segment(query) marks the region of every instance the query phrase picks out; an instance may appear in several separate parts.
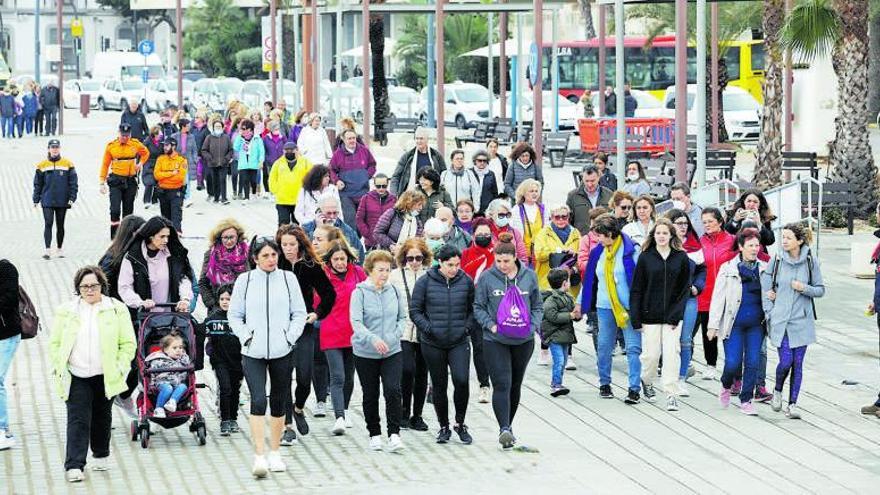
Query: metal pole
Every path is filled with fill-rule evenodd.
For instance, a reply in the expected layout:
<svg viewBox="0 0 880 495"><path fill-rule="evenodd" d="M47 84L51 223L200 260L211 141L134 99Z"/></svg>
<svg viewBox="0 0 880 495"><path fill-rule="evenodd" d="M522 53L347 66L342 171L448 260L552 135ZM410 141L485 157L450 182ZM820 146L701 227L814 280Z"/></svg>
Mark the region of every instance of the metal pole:
<svg viewBox="0 0 880 495"><path fill-rule="evenodd" d="M429 13L428 18L427 43L427 51L426 55L427 65L427 115L428 127L437 128L436 113L436 79L435 28L434 15Z"/></svg>
<svg viewBox="0 0 880 495"><path fill-rule="evenodd" d="M615 60L616 108L617 130L617 178L620 185L625 184L626 168L626 146L625 101L624 88L625 82L624 51L624 37L625 31L624 8L623 0L615 0Z"/></svg>
<svg viewBox="0 0 880 495"><path fill-rule="evenodd" d="M559 59L558 47L557 38L558 38L557 23L558 9L554 9L551 13L551 31L552 43L551 54L552 58L551 73L551 91L553 100L553 108L552 131L558 133L559 125Z"/></svg>
<svg viewBox="0 0 880 495"><path fill-rule="evenodd" d="M363 113L363 137L365 144L369 144L370 140L371 105L369 89L370 75L370 44L370 17L369 8L370 0L362 0L362 48L361 59L363 76L362 83Z"/></svg>
<svg viewBox="0 0 880 495"><path fill-rule="evenodd" d="M271 66L270 72L271 86L271 95L273 107L277 105L278 100L277 85L277 34L276 30L277 8L277 0L270 0L270 20L271 26L270 30L271 42L271 56L270 60Z"/></svg>
<svg viewBox="0 0 880 495"><path fill-rule="evenodd" d="M311 22L312 26L311 47L311 62L313 66L312 75L313 79L312 84L313 99L315 112L321 112L320 83L322 79L321 59L319 50L320 44L320 24L317 7L317 0L311 0Z"/></svg>
<svg viewBox="0 0 880 495"><path fill-rule="evenodd" d="M793 77L792 54L790 49L785 51L784 60L784 69L783 73L784 83L783 89L784 93L784 112L783 116L784 120L784 151L792 151L793 141L793 131L792 127L793 119L793 95L792 93ZM786 0L785 3L786 12L790 12L793 7L793 0ZM790 180L791 173L789 170L786 175L786 180Z"/></svg>
<svg viewBox="0 0 880 495"><path fill-rule="evenodd" d="M687 35L687 0L675 0L676 31L675 48L675 65L676 69L675 86L675 143L676 181L687 181Z"/></svg>
<svg viewBox="0 0 880 495"><path fill-rule="evenodd" d="M516 24L517 48L515 81L512 87L512 95L514 106L517 140L520 140L521 128L521 123L524 121L522 107L522 102L520 85L525 80L524 76L523 49L523 41L522 14L516 13Z"/></svg>
<svg viewBox="0 0 880 495"><path fill-rule="evenodd" d="M605 42L607 25L606 16L606 5L600 5L599 8L598 22L599 26L598 41L598 84L597 88L599 93L598 97L599 109L598 115L600 119L606 115L605 100L606 74L606 47Z"/></svg>
<svg viewBox="0 0 880 495"><path fill-rule="evenodd" d="M63 134L64 108L63 102L64 94L64 73L63 38L63 2L57 0L57 43L59 47L58 74L59 107L58 120L58 126L57 130L59 135ZM74 51L76 40L74 37Z"/></svg>
<svg viewBox="0 0 880 495"><path fill-rule="evenodd" d="M293 107L294 113L299 112L303 107L302 99L303 95L302 73L302 45L300 37L300 23L303 17L294 9L293 18L293 31L294 53L294 71L293 75L294 83L294 105Z"/></svg>
<svg viewBox="0 0 880 495"><path fill-rule="evenodd" d="M445 146L445 69L445 48L444 44L445 34L444 24L445 20L445 14L443 8L444 0L436 0L435 5L436 31L435 45L437 52L437 60L436 64L437 70L437 112L438 116L437 135L437 149L441 156L444 156Z"/></svg>
<svg viewBox="0 0 880 495"><path fill-rule="evenodd" d="M710 8L711 55L711 77L712 91L711 96L712 102L711 117L712 121L711 132L712 145L715 146L719 143L719 114L718 110L719 104L719 57L720 55L718 43L718 39L719 7L717 2L712 2Z"/></svg>
<svg viewBox="0 0 880 495"><path fill-rule="evenodd" d="M138 35L137 21L138 22L138 9L132 9L133 23L132 21L133 35L134 40L133 44L136 48L139 42Z"/></svg>
<svg viewBox="0 0 880 495"><path fill-rule="evenodd" d="M532 141L536 154L536 166L542 165L543 115L542 110L543 106L542 101L543 64L542 60L543 50L543 0L534 0L533 4L534 12L534 39L533 44L536 48L536 59L531 76L536 81L533 85L532 91L533 103L533 132Z"/></svg>
<svg viewBox="0 0 880 495"><path fill-rule="evenodd" d="M302 74L303 98L303 108L310 112L315 111L314 94L314 78L313 73L314 69L313 50L313 33L312 14L305 15L306 10L310 2L313 3L318 0L303 0L302 33L302 44L301 71L296 74Z"/></svg>
<svg viewBox="0 0 880 495"><path fill-rule="evenodd" d="M707 49L706 30L706 0L696 0L696 30L697 36L696 59L697 78L696 101L696 107L697 171L696 178L698 187L705 184L706 146L706 68Z"/></svg>
<svg viewBox="0 0 880 495"><path fill-rule="evenodd" d="M335 119L337 124L342 115L341 103L340 99L342 76L342 58L341 56L343 40L343 0L338 0L336 14L336 44L335 54L336 82L336 89L333 100Z"/></svg>
<svg viewBox="0 0 880 495"><path fill-rule="evenodd" d="M177 101L178 109L183 109L183 92L182 85L183 77L182 73L183 67L183 22L181 0L176 0L175 12L176 18L175 22L176 24L177 73Z"/></svg>
<svg viewBox="0 0 880 495"><path fill-rule="evenodd" d="M509 18L507 12L502 12L499 17L500 23L499 74L499 88L500 118L507 118L507 101L508 79L508 59L506 49L506 42L509 36L508 27ZM503 0L502 3L506 3L506 0Z"/></svg>
<svg viewBox="0 0 880 495"><path fill-rule="evenodd" d="M35 10L34 33L36 42L35 45L35 55L34 78L37 84L40 84L41 80L40 60L41 52L40 18L41 14L40 12L41 0L35 0Z"/></svg>
<svg viewBox="0 0 880 495"><path fill-rule="evenodd" d="M489 90L488 93L488 101L489 121L494 117L493 113L494 93L494 70L493 47L494 14L490 11L488 14L487 26L488 40L487 46L488 52L487 62L488 74L488 81L487 86Z"/></svg>

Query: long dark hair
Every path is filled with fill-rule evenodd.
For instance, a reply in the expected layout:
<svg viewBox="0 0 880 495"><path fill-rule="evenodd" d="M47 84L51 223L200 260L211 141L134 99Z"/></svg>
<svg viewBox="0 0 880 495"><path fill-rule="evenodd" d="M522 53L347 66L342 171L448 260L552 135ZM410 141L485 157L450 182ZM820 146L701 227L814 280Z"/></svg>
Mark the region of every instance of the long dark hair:
<svg viewBox="0 0 880 495"><path fill-rule="evenodd" d="M305 232L299 225L291 224L283 224L278 229L276 233L275 240L280 248L282 236L289 235L295 237L299 246L298 249L300 257L303 261L320 265L322 262L318 257L310 240ZM279 261L279 265L286 270L291 270L291 263L284 257L282 252Z"/></svg>
<svg viewBox="0 0 880 495"><path fill-rule="evenodd" d="M167 248L172 257L179 258L185 265L185 274L191 273L192 269L188 257L188 249L181 243L176 230L171 221L161 216L154 216L145 222L136 233L126 247L127 253L134 249L139 249L141 243L148 243L150 238L156 235L163 229L167 228L169 231L169 236Z"/></svg>
<svg viewBox="0 0 880 495"><path fill-rule="evenodd" d="M313 193L314 192L321 191L322 187L321 183L322 183L324 177L330 174L330 169L323 165L316 165L303 177L303 189L307 192Z"/></svg>
<svg viewBox="0 0 880 495"><path fill-rule="evenodd" d="M665 217L673 223L677 220L682 217L686 219L688 224L687 235L686 237L690 237L692 234L695 239L700 239L689 217L684 211L679 209L674 208L669 210L665 213Z"/></svg>
<svg viewBox="0 0 880 495"><path fill-rule="evenodd" d="M115 268L121 265L122 260L127 251L127 246L137 232L147 221L141 217L136 215L129 215L124 217L118 227L116 234L107 251L105 256L109 256L111 260L111 266Z"/></svg>
<svg viewBox="0 0 880 495"><path fill-rule="evenodd" d="M771 211L768 203L761 190L753 188L744 191L732 206L728 213L728 218L732 218L739 209L745 209L744 202L748 196L753 195L757 197L759 201L759 210L761 224L773 221L776 217Z"/></svg>

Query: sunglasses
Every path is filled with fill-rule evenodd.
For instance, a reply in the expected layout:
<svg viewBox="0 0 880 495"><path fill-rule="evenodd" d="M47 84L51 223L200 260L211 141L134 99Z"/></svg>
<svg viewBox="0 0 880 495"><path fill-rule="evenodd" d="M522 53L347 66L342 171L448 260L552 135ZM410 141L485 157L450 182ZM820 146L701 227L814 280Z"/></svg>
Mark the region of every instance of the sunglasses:
<svg viewBox="0 0 880 495"><path fill-rule="evenodd" d="M475 159L475 162L478 163L486 163L489 161L486 159Z"/></svg>
<svg viewBox="0 0 880 495"><path fill-rule="evenodd" d="M416 255L418 256L406 256L405 259L406 262L422 262L424 259L424 257L420 255Z"/></svg>
<svg viewBox="0 0 880 495"><path fill-rule="evenodd" d="M619 208L625 211L632 209L632 206L630 205L620 205Z"/></svg>
<svg viewBox="0 0 880 495"><path fill-rule="evenodd" d="M388 184L375 184L375 188L378 189L388 189Z"/></svg>
<svg viewBox="0 0 880 495"><path fill-rule="evenodd" d="M499 213L496 215L500 218L510 218L512 217L512 213Z"/></svg>
<svg viewBox="0 0 880 495"><path fill-rule="evenodd" d="M567 215L552 215L552 219L555 220L566 220L570 217Z"/></svg>

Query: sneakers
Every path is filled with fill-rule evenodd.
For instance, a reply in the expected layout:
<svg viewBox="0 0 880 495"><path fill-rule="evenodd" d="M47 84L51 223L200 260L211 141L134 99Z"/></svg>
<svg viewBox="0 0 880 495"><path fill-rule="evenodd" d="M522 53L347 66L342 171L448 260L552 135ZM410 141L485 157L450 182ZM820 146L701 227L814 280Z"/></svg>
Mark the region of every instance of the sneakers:
<svg viewBox="0 0 880 495"><path fill-rule="evenodd" d="M413 416L409 422L409 428L415 431L428 431L429 429L428 425L424 421L421 417Z"/></svg>
<svg viewBox="0 0 880 495"><path fill-rule="evenodd" d="M286 446L291 446L298 443L296 433L293 429L285 428L279 445Z"/></svg>
<svg viewBox="0 0 880 495"><path fill-rule="evenodd" d="M51 249L47 248L48 249L45 249L43 256L42 254L42 259L47 260L49 260L51 257Z"/></svg>
<svg viewBox="0 0 880 495"><path fill-rule="evenodd" d="M137 418L138 416L137 408L134 401L134 397L130 396L128 398L124 399L117 395L114 399L114 404L119 407L131 418Z"/></svg>
<svg viewBox="0 0 880 495"><path fill-rule="evenodd" d="M551 387L551 391L550 395L553 397L557 397L562 396L569 394L570 390L564 387L560 386L553 386L555 387Z"/></svg>
<svg viewBox="0 0 880 495"><path fill-rule="evenodd" d="M767 402L771 400L773 396L772 394L768 392L764 386L760 386L755 393L753 400L757 402Z"/></svg>
<svg viewBox="0 0 880 495"><path fill-rule="evenodd" d="M236 433L240 432L240 428L236 420L231 420L227 423L229 424L230 432L232 433Z"/></svg>
<svg viewBox="0 0 880 495"><path fill-rule="evenodd" d="M691 363L688 367L686 375L686 379L688 379L694 376L696 373L694 366Z"/></svg>
<svg viewBox="0 0 880 495"><path fill-rule="evenodd" d="M463 424L454 426L454 430L458 435L461 442L466 445L470 445L473 441L473 437L469 434L467 426Z"/></svg>
<svg viewBox="0 0 880 495"><path fill-rule="evenodd" d="M801 415L798 408L796 404L792 403L788 407L786 411L786 416L790 419L801 419Z"/></svg>
<svg viewBox="0 0 880 495"><path fill-rule="evenodd" d="M387 448L388 453L394 453L399 452L405 448L399 434L391 434L388 439Z"/></svg>
<svg viewBox="0 0 880 495"><path fill-rule="evenodd" d="M722 387L722 388L719 394L719 401L723 409L729 407L731 396L731 390L727 388Z"/></svg>
<svg viewBox="0 0 880 495"><path fill-rule="evenodd" d="M372 451L382 451L382 441L381 436L376 436L371 436L369 442L369 449Z"/></svg>
<svg viewBox="0 0 880 495"><path fill-rule="evenodd" d="M542 349L539 353L537 363L540 366L549 366L550 362L550 354L549 349Z"/></svg>
<svg viewBox="0 0 880 495"><path fill-rule="evenodd" d="M103 457L99 458L93 458L92 463L91 470L98 472L104 472L109 470L109 462L108 464L109 457Z"/></svg>
<svg viewBox="0 0 880 495"><path fill-rule="evenodd" d="M267 457L268 465L268 470L272 472L282 472L286 470L286 466L282 459L279 451L271 451Z"/></svg>
<svg viewBox="0 0 880 495"><path fill-rule="evenodd" d="M252 467L252 475L256 478L265 478L268 473L268 465L265 457L260 455L255 455Z"/></svg>
<svg viewBox="0 0 880 495"><path fill-rule="evenodd" d="M309 431L309 426L307 422L303 410L298 412L294 409L293 413L293 417L296 427L297 431L303 436L308 435Z"/></svg>
<svg viewBox="0 0 880 495"><path fill-rule="evenodd" d="M686 379L680 378L677 383L678 395L682 397L689 397L690 395L689 390L686 383Z"/></svg>
<svg viewBox="0 0 880 495"><path fill-rule="evenodd" d="M742 390L742 380L735 380L731 388L731 395L733 396L739 396Z"/></svg>
<svg viewBox="0 0 880 495"><path fill-rule="evenodd" d="M55 256L58 258L65 258L65 255L62 249L60 248L56 248L55 252Z"/></svg>
<svg viewBox="0 0 880 495"><path fill-rule="evenodd" d="M220 428L220 435L223 436L229 436L231 432L229 421L221 421Z"/></svg>
<svg viewBox="0 0 880 495"><path fill-rule="evenodd" d="M613 393L610 385L601 385L600 388L599 393L601 398L606 399L611 399L615 398Z"/></svg>
<svg viewBox="0 0 880 495"><path fill-rule="evenodd" d="M409 414L407 413L402 413L402 418L400 422L399 427L401 430L409 430L410 428L410 423Z"/></svg>
<svg viewBox="0 0 880 495"><path fill-rule="evenodd" d="M710 381L717 379L717 369L713 366L707 366L705 370L703 371L701 376L702 380Z"/></svg>
<svg viewBox="0 0 880 495"><path fill-rule="evenodd" d="M639 391L635 389L629 389L627 396L624 401L627 404L633 405L640 403L640 398Z"/></svg>
<svg viewBox="0 0 880 495"><path fill-rule="evenodd" d="M153 412L153 417L156 418L166 418L166 412L164 408L162 407L156 407Z"/></svg>
<svg viewBox="0 0 880 495"><path fill-rule="evenodd" d="M487 385L483 387L480 387L478 398L478 403L489 403L491 394L490 393L490 389Z"/></svg>
<svg viewBox="0 0 880 495"><path fill-rule="evenodd" d="M754 405L752 401L741 403L740 408L740 412L746 415L753 416L757 416L758 414L754 407Z"/></svg>
<svg viewBox="0 0 880 495"><path fill-rule="evenodd" d="M569 356L565 366L565 370L567 370L572 371L577 370L577 366L572 357L570 356Z"/></svg>
<svg viewBox="0 0 880 495"><path fill-rule="evenodd" d="M444 444L448 443L451 437L451 432L448 426L442 426L439 431L436 438L436 443L440 444Z"/></svg>
<svg viewBox="0 0 880 495"><path fill-rule="evenodd" d="M350 411L351 410L345 410L344 413L345 423L345 427L348 428L353 428L353 422L352 417L353 417Z"/></svg>
<svg viewBox="0 0 880 495"><path fill-rule="evenodd" d="M656 398L656 393L653 384L649 384L643 381L642 382L642 387L645 400L649 402L654 402Z"/></svg>
<svg viewBox="0 0 880 495"><path fill-rule="evenodd" d="M782 392L774 390L773 392L773 396L771 400L771 407L774 412L780 412L782 408Z"/></svg>
<svg viewBox="0 0 880 495"><path fill-rule="evenodd" d="M85 479L85 475L81 469L71 469L66 471L66 477L67 481L72 483L75 482L80 482Z"/></svg>
<svg viewBox="0 0 880 495"><path fill-rule="evenodd" d="M322 417L326 417L326 406L325 402L317 402L315 408L313 412L313 416L321 418Z"/></svg>
<svg viewBox="0 0 880 495"><path fill-rule="evenodd" d="M346 426L344 417L337 418L331 431L333 435L340 436L345 434Z"/></svg>
<svg viewBox="0 0 880 495"><path fill-rule="evenodd" d="M171 412L175 412L177 409L177 402L175 399L171 398L166 403L164 407L166 411Z"/></svg>
<svg viewBox="0 0 880 495"><path fill-rule="evenodd" d="M503 428L499 436L499 442L504 450L508 450L513 448L515 444L515 438L510 428Z"/></svg>
<svg viewBox="0 0 880 495"><path fill-rule="evenodd" d="M667 403L666 407L667 411L678 411L679 409L678 403L676 397L670 394L667 398Z"/></svg>
<svg viewBox="0 0 880 495"><path fill-rule="evenodd" d="M874 415L880 418L880 405L876 403L864 406L860 409L861 414L866 415Z"/></svg>
<svg viewBox="0 0 880 495"><path fill-rule="evenodd" d="M15 446L15 437L7 436L5 430L0 430L0 451L6 450L11 448Z"/></svg>

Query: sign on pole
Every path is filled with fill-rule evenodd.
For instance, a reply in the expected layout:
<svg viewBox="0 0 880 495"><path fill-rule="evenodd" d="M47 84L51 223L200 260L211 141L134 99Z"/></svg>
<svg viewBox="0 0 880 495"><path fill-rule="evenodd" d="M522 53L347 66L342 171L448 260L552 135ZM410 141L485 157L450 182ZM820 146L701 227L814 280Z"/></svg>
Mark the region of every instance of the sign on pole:
<svg viewBox="0 0 880 495"><path fill-rule="evenodd" d="M261 17L261 37L262 69L263 72L271 72L272 68L272 63L273 47L271 33L270 15ZM279 78L282 68L282 62L281 58L282 48L282 41L281 14L276 17L276 37L275 48L278 52L275 56L275 69L279 74Z"/></svg>
<svg viewBox="0 0 880 495"><path fill-rule="evenodd" d="M538 63L538 48L537 44L533 42L530 47L529 62L529 78L532 86L536 85L541 71L539 70Z"/></svg>
<svg viewBox="0 0 880 495"><path fill-rule="evenodd" d="M138 52L145 57L151 55L155 50L155 46L152 40L141 40L138 45Z"/></svg>
<svg viewBox="0 0 880 495"><path fill-rule="evenodd" d="M83 35L83 22L79 19L75 19L71 21L70 27L71 31L71 35L75 38L81 38Z"/></svg>

